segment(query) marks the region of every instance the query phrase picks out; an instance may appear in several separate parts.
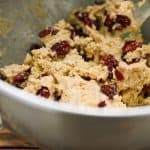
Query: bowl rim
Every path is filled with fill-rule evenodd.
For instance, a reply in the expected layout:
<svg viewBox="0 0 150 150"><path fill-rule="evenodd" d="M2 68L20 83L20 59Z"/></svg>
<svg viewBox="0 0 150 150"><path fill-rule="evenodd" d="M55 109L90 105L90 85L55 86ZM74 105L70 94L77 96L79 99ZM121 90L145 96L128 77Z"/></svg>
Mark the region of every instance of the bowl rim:
<svg viewBox="0 0 150 150"><path fill-rule="evenodd" d="M1 80L0 81L0 95L2 94L17 102L21 103L24 105L30 106L31 108L38 109L49 112L55 111L56 112L74 115L88 116L95 117L115 118L123 118L136 117L149 116L150 114L150 106L140 106L132 108L131 107L125 108L96 108L79 106L71 104L60 103L53 101L48 101L44 99L46 98L39 97L33 94L31 94L23 90L17 88ZM0 101L1 103L1 98Z"/></svg>

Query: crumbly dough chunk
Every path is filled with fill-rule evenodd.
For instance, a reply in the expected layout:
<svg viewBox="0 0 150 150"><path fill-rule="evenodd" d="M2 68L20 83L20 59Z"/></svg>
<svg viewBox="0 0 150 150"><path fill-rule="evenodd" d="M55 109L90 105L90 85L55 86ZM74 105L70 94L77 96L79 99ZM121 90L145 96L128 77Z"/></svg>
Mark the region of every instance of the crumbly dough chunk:
<svg viewBox="0 0 150 150"><path fill-rule="evenodd" d="M123 107L147 105L150 105L150 45L143 44L143 42L139 22L134 17L133 12L134 6L131 1L113 0L108 0L103 4L96 4L87 7L74 10L70 15L67 21L63 20L60 21L52 27L47 27L38 34L44 46L35 45L29 53L27 54L23 64L21 65L14 64L9 66L6 66L0 69L0 78L26 91L46 98L50 100L58 101L64 103L102 108L103 107Z"/></svg>
<svg viewBox="0 0 150 150"><path fill-rule="evenodd" d="M31 67L27 65L22 64L24 65L13 64L12 65L6 66L5 67L0 69L0 71L1 75L5 77L6 79L7 77L7 81L12 83L13 77L14 77L18 74L23 72L29 69Z"/></svg>
<svg viewBox="0 0 150 150"><path fill-rule="evenodd" d="M123 82L121 82L117 81L118 92L121 92L123 97L123 99L122 99L124 103L131 106L138 105L146 104L147 98L143 99L140 96L140 94L144 86L145 85L149 83L150 83L150 67L149 69L146 65L146 61L144 60L141 61L132 65L128 65L122 62L118 68L123 74L125 78Z"/></svg>
<svg viewBox="0 0 150 150"><path fill-rule="evenodd" d="M79 105L95 106L95 107L99 105L99 103L105 101L107 106L110 107L125 107L125 103L124 105L122 101L121 103L121 98L117 96L116 95L113 101L111 101L109 100L107 96L106 96L101 92L100 91L100 86L94 80L88 81L83 80L80 76L72 77L60 76L59 78L58 76L58 80L60 87L59 85L59 90L63 91L62 92L62 96L61 100L62 102L74 104Z"/></svg>

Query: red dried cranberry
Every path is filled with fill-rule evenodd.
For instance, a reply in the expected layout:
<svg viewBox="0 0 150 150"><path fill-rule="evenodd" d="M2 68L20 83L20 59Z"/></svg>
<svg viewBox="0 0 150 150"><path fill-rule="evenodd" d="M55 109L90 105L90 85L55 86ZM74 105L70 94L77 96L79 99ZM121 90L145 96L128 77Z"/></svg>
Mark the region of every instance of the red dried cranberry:
<svg viewBox="0 0 150 150"><path fill-rule="evenodd" d="M47 98L49 98L50 94L49 89L47 87L43 87L37 91L36 95L41 96Z"/></svg>
<svg viewBox="0 0 150 150"><path fill-rule="evenodd" d="M144 94L144 98L150 97L150 84L146 84L146 86L145 84L142 90L142 91Z"/></svg>
<svg viewBox="0 0 150 150"><path fill-rule="evenodd" d="M120 24L114 29L117 30L123 30L121 29L125 28L131 24L131 21L129 17L125 15L117 15L116 19L113 19L109 16L111 15L107 15L105 20L104 23L105 26L108 27L108 31L111 32L112 32L112 29L116 22L117 23Z"/></svg>
<svg viewBox="0 0 150 150"><path fill-rule="evenodd" d="M113 55L106 55L101 59L104 61L104 65L106 65L108 69L109 74L108 75L108 79L111 79L109 80L113 79L113 68L116 68L118 66L118 62Z"/></svg>
<svg viewBox="0 0 150 150"><path fill-rule="evenodd" d="M120 71L116 69L115 71L115 75L117 79L117 80L121 81L124 80L124 76L123 75Z"/></svg>
<svg viewBox="0 0 150 150"><path fill-rule="evenodd" d="M109 70L108 77L109 80L112 80L113 78L113 72Z"/></svg>
<svg viewBox="0 0 150 150"><path fill-rule="evenodd" d="M39 44L34 43L32 44L31 45L29 51L37 49L40 49L42 46Z"/></svg>
<svg viewBox="0 0 150 150"><path fill-rule="evenodd" d="M89 13L87 12L76 12L75 15L78 19L86 25L89 25L87 26L92 27L93 23L93 19L92 21L89 17Z"/></svg>
<svg viewBox="0 0 150 150"><path fill-rule="evenodd" d="M56 35L58 33L58 29L55 29L50 27L48 28L43 30L39 33L39 37L42 38L43 38L48 35L51 34L52 35Z"/></svg>
<svg viewBox="0 0 150 150"><path fill-rule="evenodd" d="M107 66L109 71L112 71L114 67L115 68L118 66L118 62L113 55L106 55L102 58L104 62L105 63L103 64Z"/></svg>
<svg viewBox="0 0 150 150"><path fill-rule="evenodd" d="M71 39L72 39L76 36L81 36L79 35L78 34L78 30L74 28L75 29L70 29L71 35ZM80 32L79 33L80 35Z"/></svg>
<svg viewBox="0 0 150 150"><path fill-rule="evenodd" d="M60 57L64 57L70 52L71 48L71 47L68 41L63 41L59 42L53 45L51 49L56 52L57 56Z"/></svg>
<svg viewBox="0 0 150 150"><path fill-rule="evenodd" d="M106 102L105 101L101 101L98 105L98 107L105 107L106 106Z"/></svg>
<svg viewBox="0 0 150 150"><path fill-rule="evenodd" d="M108 31L111 32L112 30L113 25L115 24L114 19L113 19L108 15L107 14L105 21L104 22L104 26L108 27Z"/></svg>
<svg viewBox="0 0 150 150"><path fill-rule="evenodd" d="M112 72L114 67L112 66L114 65L108 65L107 67L109 72ZM106 65L106 64L105 63L105 65Z"/></svg>
<svg viewBox="0 0 150 150"><path fill-rule="evenodd" d="M116 22L120 24L121 26L125 28L131 24L131 21L129 17L125 15L117 15Z"/></svg>
<svg viewBox="0 0 150 150"><path fill-rule="evenodd" d="M114 95L118 94L117 93L116 85L102 85L101 90L105 95L109 97L109 99L113 99Z"/></svg>
<svg viewBox="0 0 150 150"><path fill-rule="evenodd" d="M28 69L28 70L20 73L13 77L13 85L15 85L15 86L20 88L21 84L28 79L29 75L30 75L31 69Z"/></svg>
<svg viewBox="0 0 150 150"><path fill-rule="evenodd" d="M113 19L109 17L111 16L107 15L105 20L104 25L108 27L112 27L113 23Z"/></svg>
<svg viewBox="0 0 150 150"><path fill-rule="evenodd" d="M86 37L87 35L83 32L82 28L78 28L75 26L74 25L72 29L70 29L71 35L72 40L75 36L81 36Z"/></svg>
<svg viewBox="0 0 150 150"><path fill-rule="evenodd" d="M51 35L55 35L60 31L58 29L51 28Z"/></svg>
<svg viewBox="0 0 150 150"><path fill-rule="evenodd" d="M126 41L126 42L123 47L122 49L123 51L124 56L126 53L135 51L137 48L141 48L142 46L142 42L132 41Z"/></svg>

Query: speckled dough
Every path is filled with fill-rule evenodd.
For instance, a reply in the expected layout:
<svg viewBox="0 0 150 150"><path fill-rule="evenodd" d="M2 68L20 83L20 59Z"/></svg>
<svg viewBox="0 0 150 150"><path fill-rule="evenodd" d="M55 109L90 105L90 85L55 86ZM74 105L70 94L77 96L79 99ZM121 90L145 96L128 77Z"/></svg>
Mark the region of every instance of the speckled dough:
<svg viewBox="0 0 150 150"><path fill-rule="evenodd" d="M47 28L40 32L39 36L44 46L40 48L33 47L30 53L27 54L23 64L21 65L14 64L0 69L0 78L28 92L47 98L47 99L77 105L83 105L95 107L123 107L145 105L150 104L150 61L150 45L143 44L139 23L135 19L132 12L134 8L132 1L109 0L102 4L95 4L82 9L75 9L70 15L67 21L63 20L60 21L52 27Z"/></svg>

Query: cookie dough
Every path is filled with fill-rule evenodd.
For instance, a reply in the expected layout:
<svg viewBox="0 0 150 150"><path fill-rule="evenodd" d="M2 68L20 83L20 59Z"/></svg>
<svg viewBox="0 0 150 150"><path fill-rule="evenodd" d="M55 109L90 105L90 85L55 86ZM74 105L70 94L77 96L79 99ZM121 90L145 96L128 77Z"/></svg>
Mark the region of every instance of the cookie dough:
<svg viewBox="0 0 150 150"><path fill-rule="evenodd" d="M139 24L134 17L133 12L134 6L131 1L109 0L102 4L98 2L91 6L74 10L67 19L67 21L63 20L60 21L52 27L47 27L38 34L44 46L37 45L39 44L32 45L31 51L27 54L23 64L21 65L14 64L0 68L0 78L13 85L26 91L46 98L46 99L66 103L77 105L82 105L102 108L103 107L124 107L146 105L150 105L150 45L143 42Z"/></svg>

